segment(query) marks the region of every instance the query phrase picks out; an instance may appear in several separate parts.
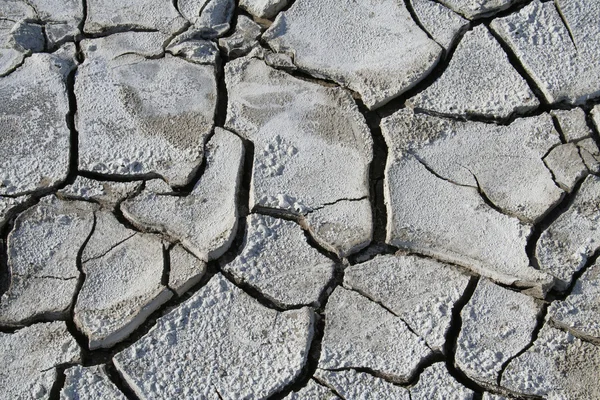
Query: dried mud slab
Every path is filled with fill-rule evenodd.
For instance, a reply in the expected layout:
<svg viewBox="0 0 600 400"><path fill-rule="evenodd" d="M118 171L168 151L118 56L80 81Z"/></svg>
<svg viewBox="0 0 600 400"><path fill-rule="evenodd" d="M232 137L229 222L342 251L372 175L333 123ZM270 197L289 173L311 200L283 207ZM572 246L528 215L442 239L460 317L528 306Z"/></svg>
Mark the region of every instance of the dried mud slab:
<svg viewBox="0 0 600 400"><path fill-rule="evenodd" d="M349 267L345 270L344 281L345 286L362 294L382 305L406 322L411 329L427 342L430 347L434 350L442 352L445 341L445 336L451 321L451 311L455 303L462 295L469 281L469 277L450 266L433 260L409 256L396 256L386 255L377 257L367 262Z"/></svg>
<svg viewBox="0 0 600 400"><path fill-rule="evenodd" d="M133 29L144 30L157 30L166 34L174 34L182 30L186 24L186 20L179 14L172 1L154 0L133 0L126 2L115 0L86 0L87 14L83 32L90 34L98 34L108 32L120 32Z"/></svg>
<svg viewBox="0 0 600 400"><path fill-rule="evenodd" d="M316 382L316 381L312 379L308 381L305 387L295 392L290 393L289 395L284 398L284 400L308 400L312 399L327 400L337 400L341 399L330 390L330 389L323 385Z"/></svg>
<svg viewBox="0 0 600 400"><path fill-rule="evenodd" d="M332 279L334 271L334 262L321 254L308 244L302 229L296 223L262 215L252 214L247 219L247 229L241 254L230 263L224 266L223 270L232 274L234 278L257 289L260 293L282 307L287 307L301 305L318 305L323 291Z"/></svg>
<svg viewBox="0 0 600 400"><path fill-rule="evenodd" d="M495 387L504 363L516 355L530 343L533 332L537 324L537 318L542 308L532 298L520 293L505 289L482 278L479 283L472 297L461 312L462 326L457 342L456 357L455 362L457 367L472 379L486 387Z"/></svg>
<svg viewBox="0 0 600 400"><path fill-rule="evenodd" d="M9 334L0 332L0 364L4 366L0 371L0 391L5 399L37 399L48 398L57 376L56 368L57 366L80 361L80 350L76 342L69 333L64 322L54 322L36 324Z"/></svg>
<svg viewBox="0 0 600 400"><path fill-rule="evenodd" d="M574 273L584 267L588 260L597 250L600 246L600 232L597 228L600 217L600 177L590 175L584 181L574 197L568 209L559 216L542 234L536 246L536 254L541 270L553 275L557 278L556 285L557 290L565 290L570 284Z"/></svg>
<svg viewBox="0 0 600 400"><path fill-rule="evenodd" d="M250 209L269 210L300 218L321 245L343 257L368 245L372 237L372 215L369 200L369 166L372 159L372 139L363 117L349 94L341 88L330 88L295 78L288 74L269 67L261 60L241 57L226 65L226 81L229 99L226 126L254 143L254 159L250 197Z"/></svg>
<svg viewBox="0 0 600 400"><path fill-rule="evenodd" d="M404 321L374 302L353 291L338 287L329 298L325 311L326 324L318 367L325 370L334 370L356 368L366 368L399 383L407 383L414 377L421 362L433 354L424 341L413 333Z"/></svg>
<svg viewBox="0 0 600 400"><path fill-rule="evenodd" d="M422 26L438 44L448 51L453 45L460 32L467 28L468 24L467 20L441 4L433 0L411 0L412 6L417 17Z"/></svg>
<svg viewBox="0 0 600 400"><path fill-rule="evenodd" d="M168 39L164 34L147 32L129 32L81 42L87 59L80 67L76 75L75 90L78 105L77 126L79 134L79 169L107 176L123 176L144 178L162 176L171 186L183 186L189 183L202 163L204 142L212 130L217 97L217 91L214 66L195 64L167 54L160 58L154 57L163 54L162 44Z"/></svg>
<svg viewBox="0 0 600 400"><path fill-rule="evenodd" d="M171 298L172 292L161 283L165 263L163 259L163 245L161 240L155 236L142 234L128 229L120 224L111 213L103 212L97 214L97 226L89 241L83 254L84 259L83 268L85 279L78 296L74 309L74 323L88 337L90 349L107 348L125 339L154 311Z"/></svg>
<svg viewBox="0 0 600 400"><path fill-rule="evenodd" d="M469 19L474 19L480 17L491 15L508 8L519 0L443 0L439 0L440 3L450 8Z"/></svg>
<svg viewBox="0 0 600 400"><path fill-rule="evenodd" d="M598 24L600 17L600 3L595 1L577 0L558 0L554 2L542 2L536 0L509 16L493 20L490 27L507 43L527 72L535 82L549 103L567 102L573 104L581 104L600 95L600 90L597 83L600 79L600 55L597 48L600 37L600 28Z"/></svg>
<svg viewBox="0 0 600 400"><path fill-rule="evenodd" d="M382 132L390 150L386 165L385 200L388 210L387 243L459 264L501 283L532 289L535 296L543 296L553 283L553 278L530 267L525 249L531 226L515 217L531 222L539 220L561 200L564 192L556 186L542 159L549 149L561 142L548 115L519 119L507 127L475 122L461 122L412 113L408 110L401 110L382 121Z"/></svg>
<svg viewBox="0 0 600 400"><path fill-rule="evenodd" d="M426 369L422 372L416 385L410 388L410 400L470 400L474 398L475 393L471 390L463 386L452 377L447 370L445 364L440 362L434 364Z"/></svg>
<svg viewBox="0 0 600 400"><path fill-rule="evenodd" d="M158 320L149 333L127 349L114 357L115 365L127 383L141 399L182 397L215 399L266 398L282 389L299 375L305 363L313 333L313 313L307 308L283 312L267 309L233 285L218 273L208 284L175 310Z"/></svg>
<svg viewBox="0 0 600 400"><path fill-rule="evenodd" d="M92 204L81 202L68 202L59 200L52 196L41 199L39 204L22 213L15 221L15 225L8 237L8 266L10 270L11 280L9 290L0 297L0 324L9 325L19 325L39 318L65 318L72 303L80 275L77 264L78 254L85 241L92 231L94 224L94 211L98 208Z"/></svg>
<svg viewBox="0 0 600 400"><path fill-rule="evenodd" d="M175 245L169 252L169 267L170 265L168 287L175 292L179 296L181 296L195 285L200 282L202 278L205 274L207 269L207 264L195 257L190 253L181 245Z"/></svg>
<svg viewBox="0 0 600 400"><path fill-rule="evenodd" d="M140 228L163 233L180 242L199 259L205 262L218 258L226 252L231 244L236 233L238 220L237 195L239 190L244 153L242 141L232 133L217 127L214 135L207 145L207 160L204 172L189 195L176 195L168 192L169 187L148 187L138 196L126 201L121 205L124 216Z"/></svg>
<svg viewBox="0 0 600 400"><path fill-rule="evenodd" d="M598 373L600 366L600 348L592 344L580 340L567 333L546 325L541 330L532 348L509 363L502 377L501 386L518 393L541 396L551 399L560 399L571 400L600 398L600 390L597 383Z"/></svg>
<svg viewBox="0 0 600 400"><path fill-rule="evenodd" d="M458 45L447 68L439 78L430 86L408 101L412 107L429 111L434 113L453 116L477 116L489 118L505 119L514 114L519 114L536 108L540 104L526 82L513 67L500 45L484 25L480 25L466 33Z"/></svg>
<svg viewBox="0 0 600 400"><path fill-rule="evenodd" d="M247 11L251 14L257 17L265 19L269 19L274 17L284 8L290 3L290 0L240 0L239 6Z"/></svg>
<svg viewBox="0 0 600 400"><path fill-rule="evenodd" d="M69 169L70 145L70 132L66 122L69 111L69 103L65 83L73 65L56 56L47 54L35 54L25 60L24 64L16 71L5 77L0 77L0 98L11 100L0 102L0 135L2 139L0 150L0 195L19 195L52 188L65 180Z"/></svg>
<svg viewBox="0 0 600 400"><path fill-rule="evenodd" d="M424 33L413 20L404 3L393 0L358 2L351 0L297 0L290 9L279 14L274 23L262 37L274 51L290 54L298 68L316 77L332 80L359 93L365 105L371 109L377 108L414 86L432 70L441 55L441 47Z"/></svg>
<svg viewBox="0 0 600 400"><path fill-rule="evenodd" d="M64 385L60 393L60 400L77 400L81 399L92 400L126 400L125 396L112 382L109 378L104 368L99 366L87 367L76 366L67 369L65 372L66 378Z"/></svg>
<svg viewBox="0 0 600 400"><path fill-rule="evenodd" d="M551 323L564 330L568 330L575 335L593 343L600 344L600 309L597 304L600 304L600 263L596 263L586 270L583 274L577 281L573 289L567 298L563 301L556 301L551 304L548 310L548 318Z"/></svg>

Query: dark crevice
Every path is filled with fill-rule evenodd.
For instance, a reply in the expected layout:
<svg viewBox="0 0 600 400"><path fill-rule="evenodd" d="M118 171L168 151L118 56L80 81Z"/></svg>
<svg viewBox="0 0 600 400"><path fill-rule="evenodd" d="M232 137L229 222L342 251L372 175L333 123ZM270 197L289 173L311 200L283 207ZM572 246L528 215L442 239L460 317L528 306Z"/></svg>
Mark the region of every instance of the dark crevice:
<svg viewBox="0 0 600 400"><path fill-rule="evenodd" d="M86 279L86 275L83 266L82 257L85 249L95 231L97 221L96 214L94 212L92 226L88 235L78 251L76 259L76 265L79 272L79 279L75 289L69 310L69 317L66 322L67 328L68 330L75 339L83 351L89 351L89 344L88 337L81 331L80 331L75 322L75 307L77 303L79 295Z"/></svg>
<svg viewBox="0 0 600 400"><path fill-rule="evenodd" d="M23 54L23 58L22 59L19 63L9 70L4 73L0 73L0 78L8 76L16 71L23 66L27 58L28 58L32 55L30 54Z"/></svg>
<svg viewBox="0 0 600 400"><path fill-rule="evenodd" d="M269 397L269 400L282 400L291 393L301 390L309 381L314 375L317 369L320 356L325 327L325 316L320 314L315 314L314 329L313 335L306 361L300 373L296 379L277 393Z"/></svg>
<svg viewBox="0 0 600 400"><path fill-rule="evenodd" d="M48 395L48 400L58 400L61 398L60 393L64 386L66 378L65 370L69 367L65 365L60 365L55 367L56 369L56 377L51 389Z"/></svg>
<svg viewBox="0 0 600 400"><path fill-rule="evenodd" d="M155 179L160 179L165 180L159 174L155 173L150 173L135 175L129 175L107 174L84 170L79 170L77 174L80 176L90 179L99 181L122 182L138 182L150 180Z"/></svg>
<svg viewBox="0 0 600 400"><path fill-rule="evenodd" d="M0 325L0 332L9 333L23 328L27 328L40 323L63 322L67 320L66 310L62 310L57 312L45 312L40 314L36 314L32 316L13 324L14 323L7 323L3 325Z"/></svg>
<svg viewBox="0 0 600 400"><path fill-rule="evenodd" d="M404 0L404 4L407 10L411 16L416 25L427 35L429 39L435 42L442 48L442 52L446 52L445 51L443 47L431 34L424 26L421 22L419 17L414 9L413 5L412 4L412 0ZM442 58L444 58L444 54L443 53Z"/></svg>
<svg viewBox="0 0 600 400"><path fill-rule="evenodd" d="M107 375L110 380L123 394L127 400L139 400L139 398L121 375L117 369L112 361L108 361L105 366L105 370Z"/></svg>
<svg viewBox="0 0 600 400"><path fill-rule="evenodd" d="M550 293L548 297L548 301L564 301L570 296L579 280L584 273L597 262L600 255L600 248L597 248L595 252L587 259L585 265L580 269L574 272L568 287L564 291L560 292L553 290Z"/></svg>
<svg viewBox="0 0 600 400"><path fill-rule="evenodd" d="M489 22L490 21L497 18L502 18L518 11L532 2L534 0L515 0L513 4L506 7L500 9L492 10L488 12L477 15L471 20L475 23ZM438 0L433 0L439 3L442 3ZM542 2L548 0L541 0Z"/></svg>
<svg viewBox="0 0 600 400"><path fill-rule="evenodd" d="M190 29L191 25L187 19L186 21L182 27L178 31L174 32L171 34L169 36L162 44L163 52L168 52L167 49L173 42L178 36L184 33ZM183 58L181 59L188 60L184 58Z"/></svg>
<svg viewBox="0 0 600 400"><path fill-rule="evenodd" d="M433 353L428 356L421 359L417 367L410 378L407 380L401 380L389 374L366 367L348 367L324 369L326 371L334 372L351 371L355 371L359 373L364 373L393 385L404 388L408 390L411 387L418 383L421 375L424 371L433 365L444 361L443 356L439 353Z"/></svg>
<svg viewBox="0 0 600 400"><path fill-rule="evenodd" d="M175 9L179 14L182 18L184 18L180 11L179 6L179 0L172 0L172 4ZM208 4L208 1L207 2Z"/></svg>
<svg viewBox="0 0 600 400"><path fill-rule="evenodd" d="M83 39L93 39L104 38L115 34L122 33L159 33L160 31L156 29L146 28L133 25L122 25L118 26L107 27L100 32L89 33L91 32L83 32Z"/></svg>
<svg viewBox="0 0 600 400"><path fill-rule="evenodd" d="M26 328L28 326L6 326L0 325L0 333L5 334L12 334L17 332L22 329Z"/></svg>
<svg viewBox="0 0 600 400"><path fill-rule="evenodd" d="M9 288L11 280L11 273L8 262L9 255L8 252L8 237L11 231L13 230L15 221L18 215L37 204L39 202L39 198L33 197L10 209L5 218L6 223L0 226L0 296L6 292Z"/></svg>
<svg viewBox="0 0 600 400"><path fill-rule="evenodd" d="M556 178L556 176L554 172L550 167L546 161L546 157L550 154L547 154L542 160L544 166L551 176L551 178L555 186L565 193L563 193L563 195L568 192L566 187L561 186L558 182ZM579 148L577 148L578 150L578 155L579 153ZM550 213L551 209L547 211ZM583 164L583 160L581 160L582 162Z"/></svg>
<svg viewBox="0 0 600 400"><path fill-rule="evenodd" d="M249 208L250 190L254 159L254 144L250 141L240 137L244 146L244 160L241 178L237 196L238 219L237 230L234 239L227 252L219 258L219 264L222 266L232 261L242 254L245 245L247 226L247 218L251 211Z"/></svg>
<svg viewBox="0 0 600 400"><path fill-rule="evenodd" d="M162 59L166 57L167 52L163 49L163 50L156 54L146 54L140 53L133 51L127 51L120 54L119 54L112 59L112 61L115 61L122 57L133 56L134 56L145 59L146 60L155 60ZM136 62L132 62L128 65L133 65L139 63L139 61L134 61Z"/></svg>
<svg viewBox="0 0 600 400"><path fill-rule="evenodd" d="M304 71L297 67L296 69L282 68L276 68L271 66L271 67L300 80L329 88L342 88L350 93L354 99L360 99L360 94L342 84L330 79L323 77L315 77L308 72ZM261 35L258 40L260 45L268 52L272 51L277 54L275 50L271 48ZM294 64L295 66L293 55L283 52L278 54L285 54L289 56Z"/></svg>
<svg viewBox="0 0 600 400"><path fill-rule="evenodd" d="M300 390L307 385L308 381L313 378L318 366L321 354L322 342L325 330L326 318L324 312L329 299L334 290L341 285L344 279L344 268L337 263L333 278L324 289L321 294L319 301L320 307L316 310L314 325L314 330L312 340L306 362L299 376L291 383L274 395L269 398L273 400L281 400L291 393L296 392Z"/></svg>
<svg viewBox="0 0 600 400"><path fill-rule="evenodd" d="M43 51L41 52L50 52L49 45L48 41L49 42L46 31L46 26L45 24L41 24L41 28L43 40L44 42L43 47Z"/></svg>
<svg viewBox="0 0 600 400"><path fill-rule="evenodd" d="M587 174L591 174L595 175L595 172L590 168L584 158L584 154L581 152L586 150L579 146L577 146L577 153L582 162L586 168Z"/></svg>
<svg viewBox="0 0 600 400"><path fill-rule="evenodd" d="M151 328L155 326L157 320L177 308L200 290L205 287L209 280L214 276L217 271L211 269L209 264L208 270L199 283L194 286L180 297L173 296L170 300L163 304L156 310L138 327L125 339L110 348L101 348L93 350L89 350L86 337L83 343L79 340L77 340L82 348L82 365L87 367L102 364L109 363L116 354L121 352L134 344L150 331ZM74 336L80 334L76 331Z"/></svg>
<svg viewBox="0 0 600 400"><path fill-rule="evenodd" d="M569 334L583 342L591 344L595 346L600 346L600 339L592 334L593 335L589 335L584 332L578 331L572 328L568 325L560 322L553 319L549 319L548 324L552 327L561 331Z"/></svg>
<svg viewBox="0 0 600 400"><path fill-rule="evenodd" d="M303 308L306 306L302 304L285 307L277 303L272 299L264 294L253 286L240 279L237 279L235 275L221 268L219 271L228 281L241 290L247 295L251 297L265 307L274 310L281 312ZM213 265L218 268L218 263Z"/></svg>
<svg viewBox="0 0 600 400"><path fill-rule="evenodd" d="M46 279L64 281L65 281L75 280L79 278L73 277L69 278L53 276L49 275L41 275L37 276L25 275L15 274L12 276L16 276L21 278L42 279Z"/></svg>
<svg viewBox="0 0 600 400"><path fill-rule="evenodd" d="M88 12L88 7L87 0L81 0L82 8L82 18L78 26L79 31L80 31L82 35L84 33L85 23L87 22ZM79 44L79 41L77 41L77 44Z"/></svg>
<svg viewBox="0 0 600 400"><path fill-rule="evenodd" d="M562 215L570 208L584 180L585 179L580 179L575 185L573 189L570 193L565 193L561 201L557 204L540 220L535 223L532 227L531 233L527 241L526 249L526 253L529 259L530 266L540 271L540 265L536 255L536 246L543 232Z"/></svg>
<svg viewBox="0 0 600 400"><path fill-rule="evenodd" d="M218 46L218 40L219 38L228 37L234 34L238 24L238 18L241 13L242 15L242 10L239 6L239 4L240 0L234 0L234 3L232 15L231 19L229 23L229 30L215 39L216 40ZM223 56L225 52L221 51L221 55Z"/></svg>
<svg viewBox="0 0 600 400"><path fill-rule="evenodd" d="M422 159L418 155L414 153L410 153L417 162L423 166L426 170L437 178L457 186L463 187L480 189L477 179L473 173L469 168L462 166L471 174L475 180L478 185L475 187L471 185L461 184L452 180L442 176L439 174L432 168Z"/></svg>
<svg viewBox="0 0 600 400"><path fill-rule="evenodd" d="M404 388L408 387L408 382L413 382L414 378L408 381L402 381L390 375L373 369L368 367L356 367L327 368L322 370L330 372L336 372L355 371L358 373L363 373L371 376L374 378L382 380L392 385Z"/></svg>
<svg viewBox="0 0 600 400"><path fill-rule="evenodd" d="M446 367L449 373L460 383L464 386L476 392L482 393L484 390L479 384L469 378L466 374L456 367L455 360L458 339L462 326L462 320L461 313L463 309L470 300L473 295L479 281L480 277L472 277L461 297L455 303L451 312L451 321L446 334L446 340L444 344L444 353L446 357Z"/></svg>
<svg viewBox="0 0 600 400"><path fill-rule="evenodd" d="M383 255L392 255L396 254L399 250L399 248L385 243L379 242L375 242L358 252L349 256L347 260L349 265L352 266L357 264L361 264L371 260L378 256Z"/></svg>
<svg viewBox="0 0 600 400"><path fill-rule="evenodd" d="M552 121L555 129L559 135L560 139L562 144L566 144L567 142L564 132L557 117L553 115L552 116Z"/></svg>
<svg viewBox="0 0 600 400"><path fill-rule="evenodd" d="M170 276L171 270L171 256L170 258L171 251L174 246L172 243L167 245L163 244L163 260L164 264L163 269L163 273L161 279L161 284L169 289Z"/></svg>
<svg viewBox="0 0 600 400"><path fill-rule="evenodd" d="M151 233L156 235L164 239L169 242L174 242L177 240L172 240L163 232L159 230L152 229L144 226L139 226L133 222L128 219L124 214L121 206L124 200L117 202L113 210L113 214L116 219L120 223L125 227L130 230L141 233Z"/></svg>
<svg viewBox="0 0 600 400"><path fill-rule="evenodd" d="M304 222L301 222L300 226L302 227L307 242L310 246L316 250L322 255L326 257L332 261L337 265L341 265L345 264L343 259L340 258L333 248L326 248L323 244L318 242L313 233L308 227L303 226Z"/></svg>
<svg viewBox="0 0 600 400"><path fill-rule="evenodd" d="M522 220L519 216L513 215L503 209L495 204L487 195L481 185L477 177L473 172L469 171L472 175L476 182L477 186L477 191L485 204L497 212L512 218L516 218ZM525 220L521 222L526 222Z"/></svg>
<svg viewBox="0 0 600 400"><path fill-rule="evenodd" d="M429 73L425 76L411 88L405 91L376 110L377 113L380 119L388 117L399 110L405 108L406 100L411 98L425 90L434 83L437 79L443 75L451 61L455 51L464 36L470 29L464 29L463 31L458 33L455 38L452 46L445 51L445 58L441 58Z"/></svg>
<svg viewBox="0 0 600 400"><path fill-rule="evenodd" d="M548 309L548 304L543 304L540 310L537 315L536 322L536 326L532 332L530 342L518 352L514 355L508 358L502 365L498 374L496 384L501 387L501 381L504 373L509 364L515 359L519 357L531 348L534 344L537 339L540 332L544 324Z"/></svg>
<svg viewBox="0 0 600 400"><path fill-rule="evenodd" d="M88 258L89 259L83 260L82 259L82 264L90 261L95 260L102 258L107 254L119 246L124 243L138 234L138 232L133 233L127 237L111 245L107 250L96 256Z"/></svg>
<svg viewBox="0 0 600 400"><path fill-rule="evenodd" d="M214 116L214 123L212 132L205 139L204 147L213 138L216 127L224 128L227 114L228 95L225 80L224 68L225 62L221 61L215 66L217 87L217 97ZM207 166L207 159L205 151L201 165L192 173L193 177L185 186L173 188L176 194L183 195L189 195L193 190L203 176ZM221 59L224 60L224 53L221 49Z"/></svg>
<svg viewBox="0 0 600 400"><path fill-rule="evenodd" d="M591 138L595 141L596 145L600 148L600 133L592 115L592 110L594 106L593 104L589 104L586 110L586 123L591 133ZM599 110L598 114L599 116L598 118L600 122L600 110Z"/></svg>
<svg viewBox="0 0 600 400"><path fill-rule="evenodd" d="M516 119L536 117L548 112L553 108L549 105L541 105L534 107L528 107L516 108L512 113L505 117L495 117L490 115L476 114L468 112L464 114L451 114L418 107L414 107L413 110L416 114L422 114L434 117L442 118L460 122L477 122L502 126L507 126L513 123Z"/></svg>
<svg viewBox="0 0 600 400"><path fill-rule="evenodd" d="M283 12L287 11L293 6L296 1L297 0L289 0L286 6L282 8L278 14L278 15L282 13ZM276 17L276 16L272 18L275 19Z"/></svg>
<svg viewBox="0 0 600 400"><path fill-rule="evenodd" d="M462 184L453 181L440 175L434 170L425 163L419 156L415 154L411 154L417 162L418 162L429 172L437 178L457 186L469 188L476 189L480 197L485 204L494 210L499 213L507 216L513 218L521 219L520 217L509 213L498 206L489 198L483 189L475 173L474 173L467 167L463 166L472 176L476 183L476 188L470 185Z"/></svg>
<svg viewBox="0 0 600 400"><path fill-rule="evenodd" d="M554 5L558 13L562 23L564 27L567 31L570 39L576 51L577 53L578 51L578 47L574 37L573 33L563 12L561 8L559 3L555 0L553 1Z"/></svg>
<svg viewBox="0 0 600 400"><path fill-rule="evenodd" d="M419 338L424 342L426 347L435 354L435 350L432 349L426 341L426 339L416 332L412 327L406 320L389 308L384 304L382 302L375 299L370 295L362 290L356 288L346 287L347 289L357 293L363 297L376 304L395 317L401 320L406 326L409 331L415 336Z"/></svg>
<svg viewBox="0 0 600 400"><path fill-rule="evenodd" d="M310 214L314 212L325 208L329 206L335 205L341 202L359 202L367 199L369 197L365 196L364 197L356 198L341 198L330 202L324 203L316 207L312 208L306 212L306 215Z"/></svg>
<svg viewBox="0 0 600 400"><path fill-rule="evenodd" d="M308 244L315 249L321 254L328 258L337 264L344 264L344 262L336 252L334 248L322 243L317 240L311 227L305 217L305 216L288 210L257 205L251 212L256 214L268 216L279 219L294 222L302 229L306 238Z"/></svg>
<svg viewBox="0 0 600 400"><path fill-rule="evenodd" d="M341 399L344 400L348 400L338 392L334 387L323 380L320 379L316 377L314 379L317 383L318 384L328 389L335 395Z"/></svg>
<svg viewBox="0 0 600 400"><path fill-rule="evenodd" d="M533 78L529 74L526 70L521 61L511 48L502 38L499 34L492 29L488 22L487 26L488 30L491 34L496 40L502 48L512 66L526 82L530 89L535 95L539 101L541 105L547 105L549 104L541 89L538 86Z"/></svg>
<svg viewBox="0 0 600 400"><path fill-rule="evenodd" d="M357 100L357 105L359 110L363 115L372 137L373 145L373 156L369 170L369 189L372 214L373 228L373 237L372 241L374 245L385 244L387 233L387 208L385 203L384 184L385 170L389 152L389 149L386 143L381 130L381 116L376 112L370 112L367 108L361 101Z"/></svg>

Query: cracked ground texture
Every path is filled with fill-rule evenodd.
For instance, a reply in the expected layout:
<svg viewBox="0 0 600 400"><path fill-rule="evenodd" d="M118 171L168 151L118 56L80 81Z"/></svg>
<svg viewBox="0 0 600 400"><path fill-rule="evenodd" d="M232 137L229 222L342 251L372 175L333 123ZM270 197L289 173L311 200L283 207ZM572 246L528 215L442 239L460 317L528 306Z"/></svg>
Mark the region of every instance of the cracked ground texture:
<svg viewBox="0 0 600 400"><path fill-rule="evenodd" d="M221 399L592 400L600 397L600 1L589 0L0 0L0 400L29 399Z"/></svg>

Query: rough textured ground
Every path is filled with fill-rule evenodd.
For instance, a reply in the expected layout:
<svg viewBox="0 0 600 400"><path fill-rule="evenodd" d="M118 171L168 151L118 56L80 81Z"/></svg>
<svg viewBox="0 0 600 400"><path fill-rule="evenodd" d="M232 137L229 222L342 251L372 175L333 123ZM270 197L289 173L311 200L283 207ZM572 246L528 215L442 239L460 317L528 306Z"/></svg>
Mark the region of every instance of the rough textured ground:
<svg viewBox="0 0 600 400"><path fill-rule="evenodd" d="M0 399L144 400L148 399L427 400L600 400L600 2L593 0L1 0L0 5Z"/></svg>

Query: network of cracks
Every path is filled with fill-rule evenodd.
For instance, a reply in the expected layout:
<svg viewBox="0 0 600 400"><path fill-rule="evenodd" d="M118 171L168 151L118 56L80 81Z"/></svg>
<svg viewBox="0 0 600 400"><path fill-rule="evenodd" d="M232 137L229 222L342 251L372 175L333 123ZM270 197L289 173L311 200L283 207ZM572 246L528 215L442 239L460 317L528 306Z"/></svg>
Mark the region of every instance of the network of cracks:
<svg viewBox="0 0 600 400"><path fill-rule="evenodd" d="M599 399L600 343L600 148L600 3L594 0L131 0L4 0L0 5L0 208L0 397L8 399L256 399Z"/></svg>

